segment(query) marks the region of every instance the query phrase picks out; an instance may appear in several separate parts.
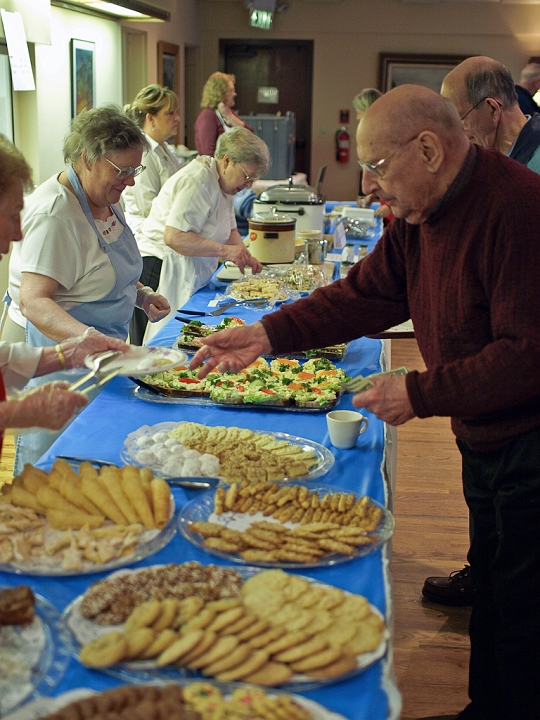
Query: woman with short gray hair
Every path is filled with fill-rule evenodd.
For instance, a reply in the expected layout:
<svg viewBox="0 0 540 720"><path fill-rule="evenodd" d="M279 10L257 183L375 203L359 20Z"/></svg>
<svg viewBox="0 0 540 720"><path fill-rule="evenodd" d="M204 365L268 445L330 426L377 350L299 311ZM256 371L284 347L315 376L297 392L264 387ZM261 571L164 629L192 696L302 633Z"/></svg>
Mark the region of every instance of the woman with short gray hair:
<svg viewBox="0 0 540 720"><path fill-rule="evenodd" d="M27 198L22 220L24 241L15 247L10 264L9 293L12 299L9 311L10 319L26 329L26 342L33 347L55 345L68 338L92 331L125 340L134 306L143 307L151 320L157 320L171 312L167 301L139 283L142 261L134 236L126 223L119 203L122 192L144 170L141 161L145 141L141 130L117 108L108 106L84 112L73 120L71 130L65 140L64 153L68 168L45 181ZM54 435L39 433L19 437L16 468L19 472L25 462L34 463L54 441Z"/></svg>
<svg viewBox="0 0 540 720"><path fill-rule="evenodd" d="M217 268L219 256L234 263L243 271L247 265L256 273L263 267L248 251L237 229L233 206L233 195L249 186L268 171L270 160L268 148L262 140L245 128L237 127L220 136L214 157L200 156L167 180L156 199L137 239L143 257L155 257L161 264L158 291L166 295L174 308L181 308L193 294L208 282ZM144 339L147 343L162 323L147 326Z"/></svg>

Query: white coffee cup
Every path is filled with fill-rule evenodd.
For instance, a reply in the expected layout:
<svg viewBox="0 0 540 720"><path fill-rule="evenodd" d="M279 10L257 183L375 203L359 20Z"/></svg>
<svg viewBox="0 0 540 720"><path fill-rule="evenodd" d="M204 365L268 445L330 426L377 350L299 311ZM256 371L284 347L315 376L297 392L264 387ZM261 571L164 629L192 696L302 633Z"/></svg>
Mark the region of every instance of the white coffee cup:
<svg viewBox="0 0 540 720"><path fill-rule="evenodd" d="M360 434L364 433L367 428L369 423L368 418L355 411L345 410L335 410L330 412L326 416L328 429L331 443L337 448L342 449L349 449L354 447Z"/></svg>

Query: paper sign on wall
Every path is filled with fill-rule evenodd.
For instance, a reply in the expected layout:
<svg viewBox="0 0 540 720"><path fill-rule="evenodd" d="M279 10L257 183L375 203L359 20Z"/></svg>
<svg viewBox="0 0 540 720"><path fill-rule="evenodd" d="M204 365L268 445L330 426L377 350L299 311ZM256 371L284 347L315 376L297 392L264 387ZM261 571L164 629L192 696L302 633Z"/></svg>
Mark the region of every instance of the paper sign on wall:
<svg viewBox="0 0 540 720"><path fill-rule="evenodd" d="M24 27L21 14L18 12L10 12L0 9L7 44L11 70L13 90L18 91L22 91L35 90L35 84L28 49Z"/></svg>

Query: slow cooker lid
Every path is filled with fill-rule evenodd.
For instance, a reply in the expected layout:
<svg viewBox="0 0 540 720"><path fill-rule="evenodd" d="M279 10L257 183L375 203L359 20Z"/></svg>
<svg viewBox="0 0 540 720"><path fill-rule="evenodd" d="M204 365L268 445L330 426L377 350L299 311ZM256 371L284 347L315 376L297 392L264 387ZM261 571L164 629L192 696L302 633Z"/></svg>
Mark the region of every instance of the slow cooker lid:
<svg viewBox="0 0 540 720"><path fill-rule="evenodd" d="M249 222L268 224L270 223L275 224L281 224L288 223L292 224L296 223L296 218L295 218L288 214L279 212L275 207L272 211L264 213L262 212L255 213L249 218Z"/></svg>
<svg viewBox="0 0 540 720"><path fill-rule="evenodd" d="M287 184L277 184L269 187L261 193L258 199L262 202L279 202L295 204L322 204L323 200L319 198L318 194L314 188L307 186Z"/></svg>

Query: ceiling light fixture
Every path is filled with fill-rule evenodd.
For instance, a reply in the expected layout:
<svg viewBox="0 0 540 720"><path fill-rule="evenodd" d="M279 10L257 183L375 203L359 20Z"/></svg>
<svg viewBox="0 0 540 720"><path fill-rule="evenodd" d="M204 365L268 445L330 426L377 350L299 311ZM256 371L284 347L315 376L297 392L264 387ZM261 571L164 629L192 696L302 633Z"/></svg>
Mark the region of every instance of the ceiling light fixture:
<svg viewBox="0 0 540 720"><path fill-rule="evenodd" d="M153 21L163 22L170 21L170 12L138 0L114 0L114 2L108 2L105 0L51 0L52 5L82 12L104 16L121 18L146 22Z"/></svg>

